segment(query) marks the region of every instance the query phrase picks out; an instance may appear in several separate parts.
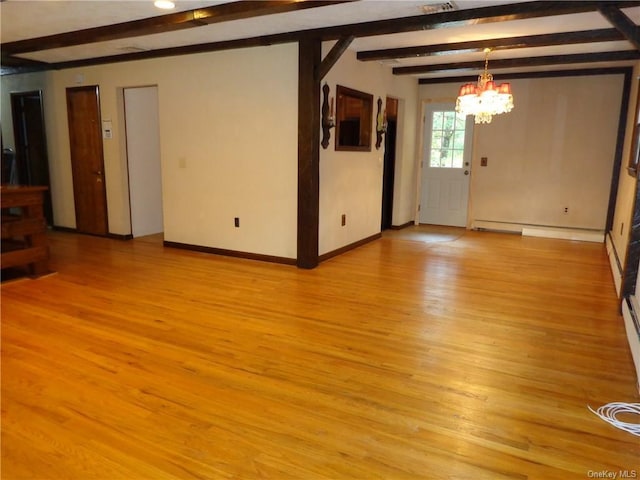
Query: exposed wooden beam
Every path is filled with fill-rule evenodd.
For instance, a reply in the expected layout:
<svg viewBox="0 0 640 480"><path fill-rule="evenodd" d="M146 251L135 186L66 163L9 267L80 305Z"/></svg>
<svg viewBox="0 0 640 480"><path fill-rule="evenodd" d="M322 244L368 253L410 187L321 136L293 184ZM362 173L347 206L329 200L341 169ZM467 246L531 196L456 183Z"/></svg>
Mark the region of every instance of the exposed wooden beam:
<svg viewBox="0 0 640 480"><path fill-rule="evenodd" d="M602 68L587 68L564 70L543 71L507 73L493 75L495 80L499 82L506 80L520 79L543 78L565 77L572 76L582 76L603 75L618 74L627 75L633 69L630 67L604 67ZM454 76L430 78L420 78L417 82L421 85L438 84L453 83L460 84L473 82L477 81L478 75L474 76Z"/></svg>
<svg viewBox="0 0 640 480"><path fill-rule="evenodd" d="M51 64L51 68L66 68L171 56L269 45L296 42L306 38L319 38L324 41L335 40L353 35L357 38L361 36L372 36L440 28L522 19L596 11L599 3L591 1L533 1L520 3L447 12L394 19L369 22L317 29L306 30L235 40L161 49L156 50ZM640 5L640 1L612 1L607 4L615 6L631 7Z"/></svg>
<svg viewBox="0 0 640 480"><path fill-rule="evenodd" d="M599 4L598 9L603 16L618 30L622 33L627 40L633 44L636 49L640 51L640 27L636 26L634 22L617 7L607 3Z"/></svg>
<svg viewBox="0 0 640 480"><path fill-rule="evenodd" d="M486 47L495 50L500 50L561 45L624 40L624 35L614 28L608 29L581 31L538 35L491 39L451 43L438 44L399 48L362 51L357 53L358 60L367 61L374 61L403 58L409 58L425 56L435 56L468 52L482 52Z"/></svg>
<svg viewBox="0 0 640 480"><path fill-rule="evenodd" d="M633 50L623 51L583 54L556 55L521 58L490 60L489 64L490 70L509 68L517 68L550 65L619 61L635 60L640 59L640 52ZM484 65L483 61L475 61L473 62L461 62L441 64L424 65L401 67L393 68L393 74L400 75L430 73L456 70L460 71L469 70L482 70Z"/></svg>
<svg viewBox="0 0 640 480"><path fill-rule="evenodd" d="M319 185L320 131L320 81L317 74L321 63L321 39L306 39L299 42L298 109L298 199L297 232L297 267L308 269L315 268L319 262Z"/></svg>
<svg viewBox="0 0 640 480"><path fill-rule="evenodd" d="M191 10L110 25L6 43L2 45L3 54L15 55L22 53L114 40L168 32L228 21L245 19L254 17L288 12L325 6L352 0L321 1L277 0L252 0L226 3L205 8Z"/></svg>
<svg viewBox="0 0 640 480"><path fill-rule="evenodd" d="M355 38L354 36L348 36L350 37L345 37L337 41L337 42L328 53L322 62L319 68L318 75L318 80L322 80L341 56L346 50Z"/></svg>
<svg viewBox="0 0 640 480"><path fill-rule="evenodd" d="M598 1L534 1L452 11L369 22L339 26L306 31L311 35L320 35L323 40L334 40L349 34L357 37L372 36L454 27L537 18L559 15L564 15L597 11L598 7ZM613 6L632 7L640 5L640 1L611 1L606 4Z"/></svg>
<svg viewBox="0 0 640 480"><path fill-rule="evenodd" d="M7 59L2 51L2 65L0 69L0 75L6 75L27 73L47 70L51 67L46 63L25 59L17 59L9 57Z"/></svg>

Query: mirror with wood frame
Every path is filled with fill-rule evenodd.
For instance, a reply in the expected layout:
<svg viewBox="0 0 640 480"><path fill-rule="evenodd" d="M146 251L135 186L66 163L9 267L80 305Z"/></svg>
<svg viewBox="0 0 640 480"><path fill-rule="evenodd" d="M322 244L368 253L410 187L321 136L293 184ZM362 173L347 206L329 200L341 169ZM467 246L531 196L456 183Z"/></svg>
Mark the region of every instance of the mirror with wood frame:
<svg viewBox="0 0 640 480"><path fill-rule="evenodd" d="M339 85L337 85L336 90L337 101L336 102L336 122L335 149L341 151L371 151L372 129L373 95Z"/></svg>

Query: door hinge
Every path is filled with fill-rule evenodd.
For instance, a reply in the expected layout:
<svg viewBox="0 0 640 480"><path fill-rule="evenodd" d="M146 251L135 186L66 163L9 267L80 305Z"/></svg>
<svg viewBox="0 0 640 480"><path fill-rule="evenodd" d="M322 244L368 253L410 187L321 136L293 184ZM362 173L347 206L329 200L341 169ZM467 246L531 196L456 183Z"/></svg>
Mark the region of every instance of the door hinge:
<svg viewBox="0 0 640 480"><path fill-rule="evenodd" d="M418 211L422 210L421 209L421 205L419 203L418 207Z"/></svg>

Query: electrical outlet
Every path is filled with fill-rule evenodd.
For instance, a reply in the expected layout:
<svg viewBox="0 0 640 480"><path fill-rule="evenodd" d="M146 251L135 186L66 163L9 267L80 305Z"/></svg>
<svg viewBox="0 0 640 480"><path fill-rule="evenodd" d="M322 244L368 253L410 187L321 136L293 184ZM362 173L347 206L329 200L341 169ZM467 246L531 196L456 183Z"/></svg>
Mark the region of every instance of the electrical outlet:
<svg viewBox="0 0 640 480"><path fill-rule="evenodd" d="M346 214L342 214L341 219L341 225L344 226L346 225Z"/></svg>
<svg viewBox="0 0 640 480"><path fill-rule="evenodd" d="M564 214L568 214L569 212L569 207L564 207L564 211L563 209Z"/></svg>
<svg viewBox="0 0 640 480"><path fill-rule="evenodd" d="M240 222L239 217L235 217L234 220L234 226L237 228L241 227L240 226Z"/></svg>

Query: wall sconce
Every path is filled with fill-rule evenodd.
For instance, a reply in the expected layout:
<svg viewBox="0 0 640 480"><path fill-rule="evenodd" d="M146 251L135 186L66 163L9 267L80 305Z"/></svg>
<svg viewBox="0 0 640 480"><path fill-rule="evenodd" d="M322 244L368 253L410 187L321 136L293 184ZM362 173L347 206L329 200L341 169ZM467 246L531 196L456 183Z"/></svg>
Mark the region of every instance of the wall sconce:
<svg viewBox="0 0 640 480"><path fill-rule="evenodd" d="M321 113L322 117L321 121L322 127L322 140L321 144L324 149L328 147L330 139L330 129L335 127L334 100L333 96L329 101L329 93L330 89L327 83L325 83L322 88L323 94L323 101Z"/></svg>
<svg viewBox="0 0 640 480"><path fill-rule="evenodd" d="M377 135L376 144L376 149L379 149L382 143L383 136L387 130L387 120L386 109L382 112L382 99L378 98L377 104L376 137Z"/></svg>

